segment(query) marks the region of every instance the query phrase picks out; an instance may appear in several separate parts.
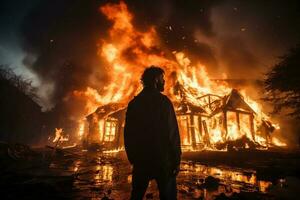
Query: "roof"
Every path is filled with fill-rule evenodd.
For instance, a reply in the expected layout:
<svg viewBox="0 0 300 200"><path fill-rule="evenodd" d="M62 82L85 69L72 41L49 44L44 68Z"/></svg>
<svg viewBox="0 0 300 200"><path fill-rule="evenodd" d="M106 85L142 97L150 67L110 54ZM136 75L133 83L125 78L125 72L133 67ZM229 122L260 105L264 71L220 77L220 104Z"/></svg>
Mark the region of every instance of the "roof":
<svg viewBox="0 0 300 200"><path fill-rule="evenodd" d="M218 108L213 111L212 115L214 115L220 112L221 111L239 111L247 113L255 113L255 111L245 102L244 98L236 89L232 89L232 90L228 95L224 96L222 105Z"/></svg>
<svg viewBox="0 0 300 200"><path fill-rule="evenodd" d="M86 117L88 119L92 117L92 115L97 114L99 118L104 118L108 116L121 110L123 110L127 107L123 104L115 103L111 103L103 106L98 107L96 111Z"/></svg>
<svg viewBox="0 0 300 200"><path fill-rule="evenodd" d="M196 106L186 101L183 101L179 103L176 107L176 109L175 109L177 114L186 114L190 113L197 114L208 114L205 109L200 106Z"/></svg>

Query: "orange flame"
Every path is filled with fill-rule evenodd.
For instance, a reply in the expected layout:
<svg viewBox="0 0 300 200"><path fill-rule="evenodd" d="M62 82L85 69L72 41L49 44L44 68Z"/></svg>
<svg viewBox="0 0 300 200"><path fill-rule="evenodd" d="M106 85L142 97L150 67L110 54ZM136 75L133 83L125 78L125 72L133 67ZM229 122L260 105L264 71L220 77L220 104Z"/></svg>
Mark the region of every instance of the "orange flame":
<svg viewBox="0 0 300 200"><path fill-rule="evenodd" d="M60 142L67 141L69 140L68 136L63 136L63 129L61 128L55 128L55 137L52 142L54 143L55 142Z"/></svg>
<svg viewBox="0 0 300 200"><path fill-rule="evenodd" d="M125 3L122 1L117 4L107 4L98 9L112 24L107 38L99 41L98 55L105 63L105 68L109 77L109 81L101 93L93 88L89 87L84 91L74 91L73 95L85 98L87 102L86 104L87 114L94 112L97 107L111 103L121 103L126 104L135 94L141 90L139 79L140 75L147 66L154 65L161 66L165 71L167 82L165 93L170 97L173 102L180 102L182 98L181 94L175 94L173 89L177 83L180 85L186 99L184 99L193 105L202 107L211 115L211 110L203 105L207 104L207 100L201 97L208 94L214 94L214 98L221 98L230 93L232 89L225 83L219 83L211 80L204 65L199 62L194 63L184 52L176 51L171 52L166 49L162 49L158 35L154 26L150 26L147 31L140 31L134 27L133 22L134 16L129 11ZM228 131L226 138L222 137L222 128L218 125L208 125L210 135L209 142L213 144L224 142L227 140L236 140L245 136L251 140L256 142L263 146L267 146L270 143L280 146L286 145L277 138L268 141L263 137L256 134L254 138L249 130L249 119L245 117L241 117L240 122L240 127L237 126L235 116L229 114L227 123ZM270 120L268 116L262 111L262 105L250 98L245 91L240 91L245 101L255 113L253 129L257 132L257 128L262 120ZM203 141L203 138L197 136L196 141ZM183 139L183 144L190 144L187 140ZM279 126L274 124L275 129L279 129ZM82 135L81 130L78 135ZM80 130L84 129L83 126Z"/></svg>

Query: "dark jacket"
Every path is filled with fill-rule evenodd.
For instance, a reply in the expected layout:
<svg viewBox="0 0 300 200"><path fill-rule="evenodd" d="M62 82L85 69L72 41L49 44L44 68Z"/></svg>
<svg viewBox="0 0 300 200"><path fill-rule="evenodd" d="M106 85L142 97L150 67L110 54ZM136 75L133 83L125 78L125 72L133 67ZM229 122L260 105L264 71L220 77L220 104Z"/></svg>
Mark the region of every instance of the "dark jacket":
<svg viewBox="0 0 300 200"><path fill-rule="evenodd" d="M129 162L134 165L144 166L149 168L154 167L163 167L172 170L176 168L180 163L181 151L180 142L180 138L177 121L173 106L171 102L167 97L156 90L152 89L145 89L129 103L126 114L125 128L124 132L125 148Z"/></svg>

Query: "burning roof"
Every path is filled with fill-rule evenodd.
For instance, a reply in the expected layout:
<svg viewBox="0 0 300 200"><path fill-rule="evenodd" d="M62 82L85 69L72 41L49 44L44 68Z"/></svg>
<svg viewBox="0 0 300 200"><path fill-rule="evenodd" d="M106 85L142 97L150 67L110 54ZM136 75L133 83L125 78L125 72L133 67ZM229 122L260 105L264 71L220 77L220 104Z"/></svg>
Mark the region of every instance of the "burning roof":
<svg viewBox="0 0 300 200"><path fill-rule="evenodd" d="M233 89L229 94L224 96L222 99L222 104L217 107L213 110L212 115L213 115L223 110L232 111L237 110L241 112L248 113L252 113L254 114L255 112L245 101L242 95L235 89Z"/></svg>

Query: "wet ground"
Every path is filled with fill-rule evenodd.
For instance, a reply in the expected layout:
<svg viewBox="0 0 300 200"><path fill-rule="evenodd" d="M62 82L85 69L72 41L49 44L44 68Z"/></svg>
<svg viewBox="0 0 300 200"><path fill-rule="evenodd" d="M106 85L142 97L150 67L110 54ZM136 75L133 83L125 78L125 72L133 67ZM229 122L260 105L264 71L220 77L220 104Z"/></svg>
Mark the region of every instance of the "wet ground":
<svg viewBox="0 0 300 200"><path fill-rule="evenodd" d="M223 199L230 197L236 199L241 199L242 197L237 195L245 194L249 199L275 199L280 196L270 191L275 189L283 191L287 183L285 178L270 181L266 180L259 180L256 175L256 171L252 170L222 166L213 166L204 165L198 162L188 161L182 161L181 166L181 170L177 178L178 194L178 199L202 199L209 200L218 198ZM105 199L105 197L112 199L129 199L131 187L131 168L123 152L115 153L95 153L81 152L82 155L68 163L64 163L60 160L51 164L51 168L60 170L64 168L65 172L71 173L75 173L75 177L73 185L72 198L77 199ZM148 188L145 199L158 199L157 187L155 181L151 181Z"/></svg>
<svg viewBox="0 0 300 200"><path fill-rule="evenodd" d="M97 200L106 199L129 199L131 187L131 167L128 162L124 152L111 153L91 152L78 148L71 150L56 151L50 150L46 152L39 150L39 153L29 154L23 159L17 158L12 154L5 159L6 166L1 168L0 191L3 194L1 199L93 199ZM178 199L203 199L207 200L234 199L297 199L298 192L300 191L300 180L295 172L299 171L300 159L296 156L281 155L276 157L276 153L272 157L264 152L260 160L257 151L251 159L250 153L244 154L240 152L238 154L230 153L224 154L199 152L201 153L184 153L180 172L177 178L178 195ZM151 181L144 199L158 199L158 193L156 183ZM285 165L285 173L279 173ZM266 163L266 155L271 162ZM284 165L284 161L289 164ZM271 169L281 169L275 171ZM252 165L245 161L248 160ZM246 156L247 158L241 159ZM218 158L219 155L222 159Z"/></svg>

